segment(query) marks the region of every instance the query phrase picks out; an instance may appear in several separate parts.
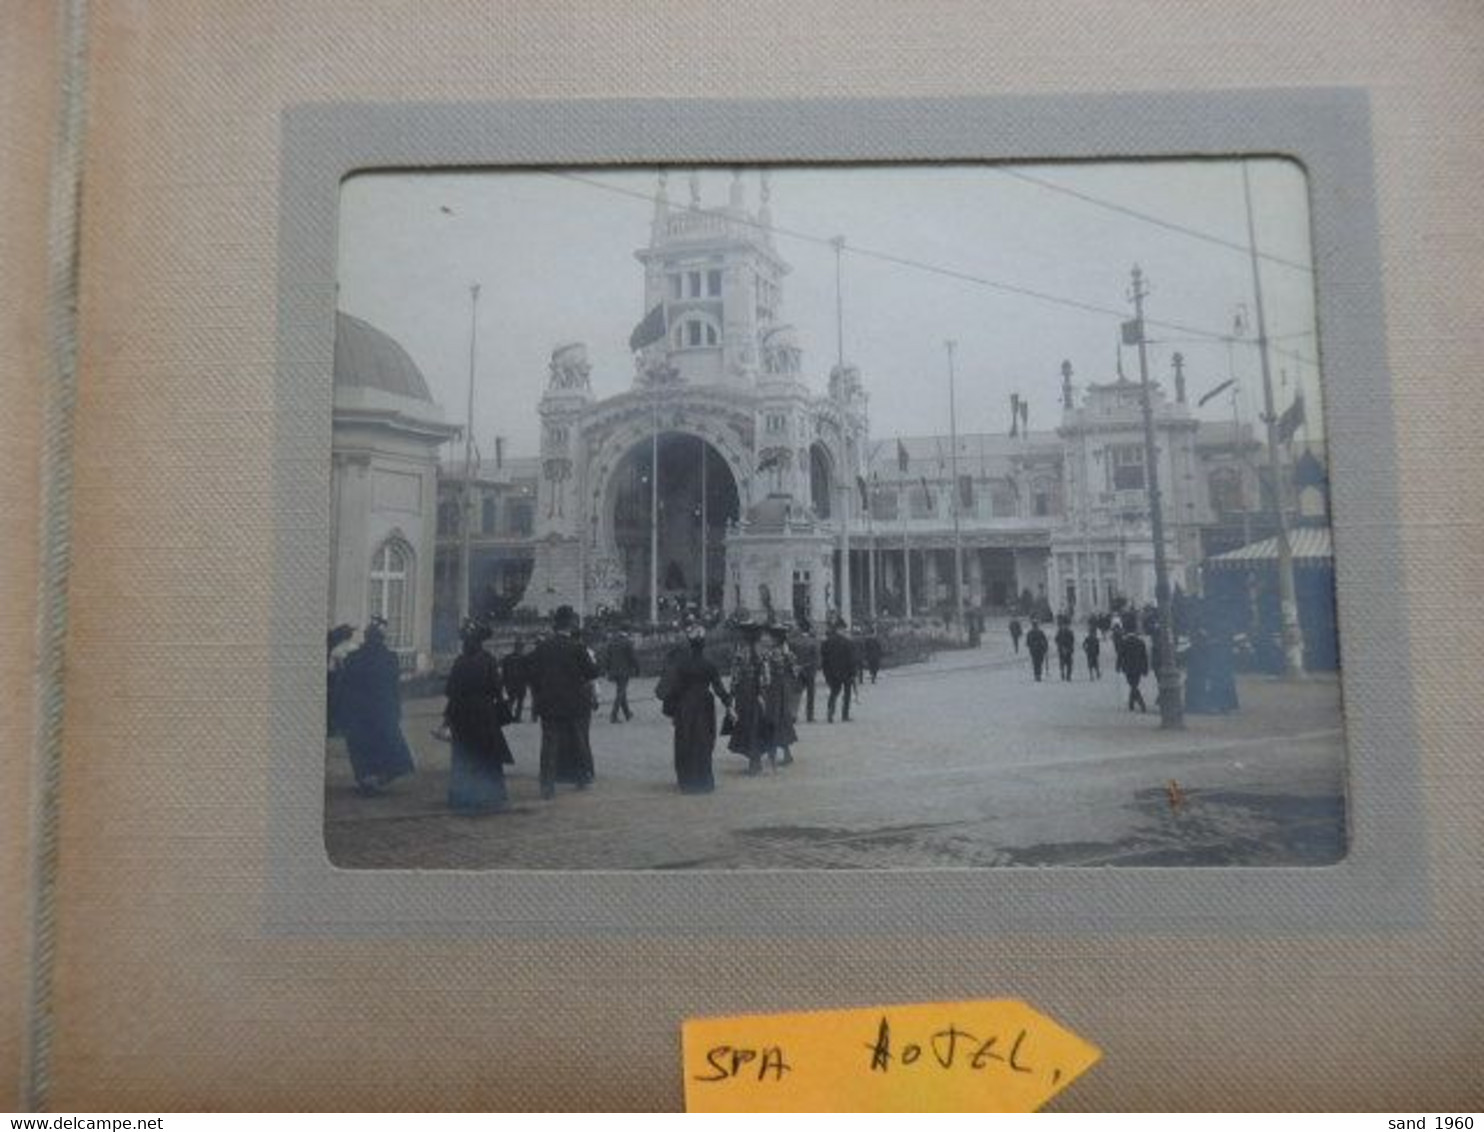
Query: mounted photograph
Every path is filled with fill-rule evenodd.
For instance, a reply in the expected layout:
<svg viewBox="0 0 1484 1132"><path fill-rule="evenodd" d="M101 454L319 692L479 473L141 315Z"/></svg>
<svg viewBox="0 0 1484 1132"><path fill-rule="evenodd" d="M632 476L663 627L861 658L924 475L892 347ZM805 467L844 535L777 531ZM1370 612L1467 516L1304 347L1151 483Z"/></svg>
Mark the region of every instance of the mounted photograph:
<svg viewBox="0 0 1484 1132"><path fill-rule="evenodd" d="M926 869L1033 866L1324 866L1346 856L1346 761L1323 394L1307 179L1299 163L1266 157L1030 164L361 171L342 182L334 345L326 632L324 830L330 862L346 869L569 870Z"/></svg>

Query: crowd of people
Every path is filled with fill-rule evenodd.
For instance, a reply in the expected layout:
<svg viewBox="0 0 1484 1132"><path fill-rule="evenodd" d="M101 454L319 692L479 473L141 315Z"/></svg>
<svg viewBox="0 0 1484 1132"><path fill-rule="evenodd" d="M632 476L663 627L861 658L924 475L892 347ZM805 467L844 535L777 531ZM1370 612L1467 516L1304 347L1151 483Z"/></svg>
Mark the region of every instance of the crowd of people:
<svg viewBox="0 0 1484 1132"><path fill-rule="evenodd" d="M1116 670L1128 682L1128 711L1148 712L1141 686L1144 678L1158 671L1160 661L1157 613L1152 609L1088 615L1081 644L1088 680L1100 680L1103 643L1108 641ZM1185 712L1194 714L1227 713L1238 709L1233 643L1199 625L1194 625L1184 649L1177 649L1176 664L1184 670L1182 683ZM1055 644L1060 680L1072 682L1079 643L1069 615L1056 616L1054 635L1049 638L1038 617L1032 617L1027 631L1018 615L1011 618L1008 627L1014 653L1019 654L1023 639L1035 683L1044 681L1050 648Z"/></svg>
<svg viewBox="0 0 1484 1132"><path fill-rule="evenodd" d="M451 744L448 806L458 813L494 813L508 804L503 768L515 761L503 729L528 717L541 726L539 783L542 799L554 798L558 784L586 790L595 780L590 724L599 707L598 682L604 678L612 685L611 725L634 719L627 689L642 667L632 636L620 626L595 650L584 641L576 611L563 605L530 645L517 636L509 653L497 658L487 647L493 633L486 623L470 619L460 629L462 648L446 679L443 719L437 735ZM699 616L685 620L682 643L666 654L654 697L672 725L675 779L682 794L715 790L714 754L719 736L726 738L725 750L745 758L749 777L793 764L799 717L814 723L819 678L826 687L825 722L848 721L862 681L876 682L885 650L873 629L856 638L836 621L820 641L809 626L757 621L746 615L727 624L726 636L735 642L723 669L707 652L708 627ZM358 792L373 796L415 768L402 728L397 658L385 643L385 622L373 618L360 645L330 669L328 729L344 737ZM330 656L353 633L344 625L329 633Z"/></svg>
<svg viewBox="0 0 1484 1132"><path fill-rule="evenodd" d="M870 625L858 636L833 620L821 640L810 625L759 621L745 615L720 626L693 615L684 621L680 642L663 655L650 651L650 672L658 658L661 671L654 698L672 726L675 781L682 794L706 793L716 789L714 754L720 737L726 752L744 757L749 777L794 764L800 722L816 722L818 682L824 680L824 722L849 722L864 683L876 683L885 653L881 639ZM504 768L515 761L503 730L528 718L540 726L539 785L541 798L551 800L560 784L586 790L596 780L590 726L600 707L599 681L613 685L608 721L616 726L634 719L628 688L644 667L634 639L621 624L590 645L572 608L563 605L529 643L519 635L504 656L490 652L491 627L469 619L461 629L462 648L444 683L445 708L438 736L451 744L448 806L460 813L496 812L508 804ZM347 625L331 630L328 728L344 737L358 792L374 795L415 769L412 753L402 733L399 664L385 640L385 622L373 618L359 646L338 662L334 651L354 634ZM1101 680L1104 643L1128 686L1128 711L1148 712L1141 684L1159 665L1156 613L1150 610L1090 615L1080 641L1069 615L1056 616L1049 635L1040 617L1011 617L1008 628L1014 654L1025 648L1035 682L1046 680L1053 646L1061 682L1073 681L1079 650L1088 679ZM1198 624L1191 626L1176 659L1184 670L1183 691L1186 712L1231 712L1238 707L1232 644Z"/></svg>

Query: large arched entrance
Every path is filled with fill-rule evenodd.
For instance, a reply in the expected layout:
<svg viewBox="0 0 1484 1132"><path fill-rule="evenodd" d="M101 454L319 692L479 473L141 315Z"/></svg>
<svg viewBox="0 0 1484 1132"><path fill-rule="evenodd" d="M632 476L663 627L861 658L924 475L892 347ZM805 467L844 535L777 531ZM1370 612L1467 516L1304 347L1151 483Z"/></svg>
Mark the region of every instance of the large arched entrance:
<svg viewBox="0 0 1484 1132"><path fill-rule="evenodd" d="M725 457L699 436L677 432L663 432L655 445L647 439L632 446L618 462L610 479L607 502L614 548L626 578L624 604L631 617L647 618L652 580L666 609L685 602L720 608L724 599L726 527L740 516L740 498L736 481ZM656 469L658 504L657 517L652 505ZM651 547L657 542L658 554L652 558Z"/></svg>

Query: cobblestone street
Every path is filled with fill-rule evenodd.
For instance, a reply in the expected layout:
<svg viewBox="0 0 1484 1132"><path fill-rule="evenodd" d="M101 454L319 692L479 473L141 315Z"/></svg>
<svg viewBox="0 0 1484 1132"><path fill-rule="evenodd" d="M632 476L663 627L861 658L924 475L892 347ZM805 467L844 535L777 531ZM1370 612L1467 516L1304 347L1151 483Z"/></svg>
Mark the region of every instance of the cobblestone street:
<svg viewBox="0 0 1484 1132"><path fill-rule="evenodd" d="M849 723L824 724L801 721L794 765L754 779L744 776L745 760L718 747L716 793L683 797L674 785L669 724L650 695L652 679L634 682L634 721L609 724L606 703L591 727L598 782L587 792L562 788L552 803L539 800L536 776L539 727L528 722L506 728L517 763L507 770L512 806L503 813L475 818L452 816L445 807L450 747L431 736L442 708L441 698L407 702L403 729L416 750L419 772L376 798L356 795L342 742L328 743L325 840L333 864L355 868L665 869L962 867L1020 865L1327 864L1344 855L1344 756L1338 682L1330 675L1291 686L1255 676L1241 680L1241 711L1230 716L1190 716L1184 732L1160 732L1157 717L1124 711L1125 683L1106 663L1104 680L1091 682L1079 662L1076 681L1034 683L1025 657L1013 657L1004 637L991 635L981 650L943 654L928 663L887 670L865 691Z"/></svg>

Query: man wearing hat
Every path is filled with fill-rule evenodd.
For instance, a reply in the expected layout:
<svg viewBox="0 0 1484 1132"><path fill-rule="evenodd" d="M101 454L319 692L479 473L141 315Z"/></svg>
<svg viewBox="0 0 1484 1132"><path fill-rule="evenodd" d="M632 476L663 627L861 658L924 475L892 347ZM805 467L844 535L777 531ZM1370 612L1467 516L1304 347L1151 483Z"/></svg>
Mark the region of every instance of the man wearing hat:
<svg viewBox="0 0 1484 1132"><path fill-rule="evenodd" d="M1035 682L1041 682L1049 645L1047 636L1041 627L1038 619L1032 617L1030 629L1025 638L1033 669L1033 673Z"/></svg>
<svg viewBox="0 0 1484 1132"><path fill-rule="evenodd" d="M615 685L615 694L609 722L618 723L621 711L626 722L634 717L627 698L627 689L630 679L639 673L639 665L634 646L630 637L623 629L619 629L609 638L604 651L604 665L608 678Z"/></svg>
<svg viewBox="0 0 1484 1132"><path fill-rule="evenodd" d="M522 636L518 635L514 638L512 651L501 660L501 673L512 716L514 722L521 722L525 702L528 679L527 669L529 658L525 651L525 642Z"/></svg>
<svg viewBox="0 0 1484 1132"><path fill-rule="evenodd" d="M806 721L813 723L815 716L816 677L820 663L820 645L808 625L803 625L799 634L794 639L793 650L797 660L799 684L804 704Z"/></svg>
<svg viewBox="0 0 1484 1132"><path fill-rule="evenodd" d="M851 640L844 635L842 622L836 620L830 624L826 638L821 647L821 667L829 692L827 707L827 722L833 723L837 703L843 690L844 695L841 713L842 722L849 721L852 693L852 686L856 673L856 656Z"/></svg>
<svg viewBox="0 0 1484 1132"><path fill-rule="evenodd" d="M592 703L590 683L599 677L599 668L588 649L578 640L579 619L571 606L563 605L554 612L552 635L539 643L531 655L531 687L539 707L542 732L540 759L540 786L542 798L553 798L558 780L584 788L593 782L594 769L589 737Z"/></svg>

